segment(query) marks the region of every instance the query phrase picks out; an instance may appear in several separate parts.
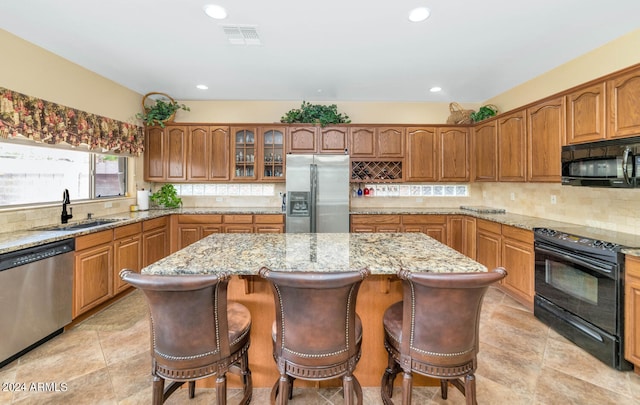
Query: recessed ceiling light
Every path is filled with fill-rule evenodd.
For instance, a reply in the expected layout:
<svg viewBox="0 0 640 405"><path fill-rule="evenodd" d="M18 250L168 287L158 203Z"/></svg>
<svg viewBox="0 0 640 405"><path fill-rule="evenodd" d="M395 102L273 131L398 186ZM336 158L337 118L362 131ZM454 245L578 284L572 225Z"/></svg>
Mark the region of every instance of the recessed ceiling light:
<svg viewBox="0 0 640 405"><path fill-rule="evenodd" d="M409 20L412 22L420 22L426 20L430 15L430 11L428 8L424 7L419 7L410 11L409 16Z"/></svg>
<svg viewBox="0 0 640 405"><path fill-rule="evenodd" d="M200 84L196 86L198 89L203 90L207 90L208 88L209 87L203 84Z"/></svg>
<svg viewBox="0 0 640 405"><path fill-rule="evenodd" d="M225 9L222 7L218 5L211 4L209 5L205 5L204 8L205 13L212 18L217 19L224 19L227 17L227 13Z"/></svg>
<svg viewBox="0 0 640 405"><path fill-rule="evenodd" d="M429 89L431 90L428 91L435 93L435 92L439 92L443 89L441 87L435 86Z"/></svg>

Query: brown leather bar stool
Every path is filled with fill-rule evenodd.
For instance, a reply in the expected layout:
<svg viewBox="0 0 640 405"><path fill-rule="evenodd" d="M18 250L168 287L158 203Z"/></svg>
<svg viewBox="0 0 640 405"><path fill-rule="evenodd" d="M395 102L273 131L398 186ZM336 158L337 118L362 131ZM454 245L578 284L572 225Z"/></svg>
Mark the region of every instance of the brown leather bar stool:
<svg viewBox="0 0 640 405"><path fill-rule="evenodd" d="M273 289L276 311L272 332L273 342L273 355L281 376L272 389L271 403L286 404L292 396L294 379L317 380L342 379L346 404L352 404L354 393L358 404L363 404L362 389L353 372L361 355L362 324L355 311L357 295L362 282L369 273L367 269L345 272L276 272L263 267L259 274L269 281Z"/></svg>
<svg viewBox="0 0 640 405"><path fill-rule="evenodd" d="M467 405L477 404L476 398L475 373L479 348L479 325L482 301L488 287L506 277L506 271L501 267L490 272L468 273L413 273L403 270L398 273L399 278L403 280L403 301L391 305L384 313L383 321L385 338L384 343L389 355L388 359L389 363L381 381L381 393L384 404L392 405L393 383L397 374L403 371L402 394L402 405L409 405L411 401L413 372L440 380L442 398L447 399L448 385L449 381L465 395Z"/></svg>
<svg viewBox="0 0 640 405"><path fill-rule="evenodd" d="M231 372L240 376L243 384L243 397L240 404L249 404L252 393L252 383L248 360L248 353L251 322L251 315L246 307L238 303L227 301L227 289L229 278L227 274L170 276L143 275L124 268L120 273L120 277L144 293L150 309L152 373L153 377L153 404L161 404L185 382L189 382L189 398L195 397L195 380L216 375L216 398L219 405L226 404L226 373ZM165 389L165 379L173 381Z"/></svg>

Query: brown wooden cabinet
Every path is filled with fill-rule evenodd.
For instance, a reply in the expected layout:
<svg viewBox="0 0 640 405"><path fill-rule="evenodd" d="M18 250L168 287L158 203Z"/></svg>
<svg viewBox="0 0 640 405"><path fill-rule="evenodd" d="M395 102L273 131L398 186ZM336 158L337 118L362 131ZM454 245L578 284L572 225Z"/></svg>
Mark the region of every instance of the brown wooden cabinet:
<svg viewBox="0 0 640 405"><path fill-rule="evenodd" d="M407 150L406 152L407 162L406 181L437 181L438 177L438 169L437 154L438 146L437 127L409 127L407 130Z"/></svg>
<svg viewBox="0 0 640 405"><path fill-rule="evenodd" d="M441 215L416 214L414 215L401 215L402 223L401 232L419 232L424 233L430 237L442 243L447 243L446 215Z"/></svg>
<svg viewBox="0 0 640 405"><path fill-rule="evenodd" d="M470 161L468 128L438 128L439 155L438 159L440 168L439 180L461 182L469 181L470 177L470 172L469 167Z"/></svg>
<svg viewBox="0 0 640 405"><path fill-rule="evenodd" d="M501 224L491 221L480 219L476 219L476 260L480 263L484 265L490 270L494 269L500 266L502 262L501 245L502 233Z"/></svg>
<svg viewBox="0 0 640 405"><path fill-rule="evenodd" d="M565 119L565 97L559 97L554 99L541 103L527 109L527 137L528 141L527 146L528 161L527 180L531 182L561 182L561 153L566 124Z"/></svg>
<svg viewBox="0 0 640 405"><path fill-rule="evenodd" d="M286 156L285 141L286 127L272 127L259 127L258 141L261 145L259 152L260 158L257 165L257 169L259 173L258 179L273 182L281 182L285 180L285 164Z"/></svg>
<svg viewBox="0 0 640 405"><path fill-rule="evenodd" d="M329 127L319 128L318 153L323 154L323 153L330 154L343 154L349 151L349 144L348 127L344 126L327 126Z"/></svg>
<svg viewBox="0 0 640 405"><path fill-rule="evenodd" d="M144 154L144 179L147 181L162 181L166 180L166 149L164 132L164 128L155 126L153 127L147 127L145 131Z"/></svg>
<svg viewBox="0 0 640 405"><path fill-rule="evenodd" d="M73 314L74 318L113 297L113 229L81 236L76 238L76 243L73 289Z"/></svg>
<svg viewBox="0 0 640 405"><path fill-rule="evenodd" d="M284 215L280 214L255 214L253 219L254 225L254 233L284 233Z"/></svg>
<svg viewBox="0 0 640 405"><path fill-rule="evenodd" d="M349 133L350 156L356 158L404 158L405 131L405 127L384 127L372 126L370 127L350 127Z"/></svg>
<svg viewBox="0 0 640 405"><path fill-rule="evenodd" d="M187 180L200 182L226 180L230 179L230 165L229 161L230 147L230 131L229 127L223 126L188 126L187 151Z"/></svg>
<svg viewBox="0 0 640 405"><path fill-rule="evenodd" d="M448 215L446 225L447 245L461 253L475 260L476 256L476 219L465 215Z"/></svg>
<svg viewBox="0 0 640 405"><path fill-rule="evenodd" d="M287 153L312 154L318 151L317 144L318 130L318 126L310 126L292 127L294 126L288 128L287 134L286 147Z"/></svg>
<svg viewBox="0 0 640 405"><path fill-rule="evenodd" d="M142 228L142 223L138 222L133 224L118 227L114 229L114 255L113 278L113 294L115 295L127 289L130 285L122 281L119 274L122 269L129 269L138 272L142 269L142 240L141 236Z"/></svg>
<svg viewBox="0 0 640 405"><path fill-rule="evenodd" d="M498 150L497 127L497 119L493 119L474 126L473 133L473 180L481 182L484 181L496 181L498 177L497 173L498 163Z"/></svg>
<svg viewBox="0 0 640 405"><path fill-rule="evenodd" d="M256 127L230 127L232 143L231 156L232 163L231 180L236 181L254 181L258 179L258 173L257 164L260 154L258 136L258 131Z"/></svg>
<svg viewBox="0 0 640 405"><path fill-rule="evenodd" d="M143 256L142 265L145 267L165 257L169 254L169 234L168 217L165 216L144 221L142 224L142 236Z"/></svg>
<svg viewBox="0 0 640 405"><path fill-rule="evenodd" d="M166 181L181 181L186 180L186 173L187 131L186 126L179 125L181 126L169 126L165 127L166 147L166 156L167 160L166 165Z"/></svg>
<svg viewBox="0 0 640 405"><path fill-rule="evenodd" d="M607 81L608 115L608 138L617 138L635 136L640 133L640 110L637 105L640 105L640 68L627 73L615 76Z"/></svg>
<svg viewBox="0 0 640 405"><path fill-rule="evenodd" d="M530 309L533 309L534 289L534 259L533 232L531 231L505 225L502 225L502 241L501 245L502 261L501 265L507 270L508 274L503 280L502 286L511 296L519 301Z"/></svg>
<svg viewBox="0 0 640 405"><path fill-rule="evenodd" d="M526 179L526 169L527 165L526 156L526 121L525 110L521 110L498 118L498 181L519 181L524 182Z"/></svg>
<svg viewBox="0 0 640 405"><path fill-rule="evenodd" d="M606 108L605 101L606 87L605 82L598 83L578 88L566 96L566 144L574 144L592 141L597 141L605 139L606 135Z"/></svg>
<svg viewBox="0 0 640 405"><path fill-rule="evenodd" d="M470 177L469 162L469 142L468 129L459 127L408 127L407 132L407 142L406 159L408 168L407 181L469 181Z"/></svg>
<svg viewBox="0 0 640 405"><path fill-rule="evenodd" d="M640 368L640 258L632 256L627 256L625 267L625 308L624 331L625 345L624 349L625 353L624 357L635 365L636 374Z"/></svg>
<svg viewBox="0 0 640 405"><path fill-rule="evenodd" d="M401 224L400 215L351 215L350 219L351 223L351 232L401 232Z"/></svg>
<svg viewBox="0 0 640 405"><path fill-rule="evenodd" d="M222 215L216 214L184 214L174 216L172 220L175 227L175 235L171 250L176 251L185 247L213 233L219 233L223 232Z"/></svg>

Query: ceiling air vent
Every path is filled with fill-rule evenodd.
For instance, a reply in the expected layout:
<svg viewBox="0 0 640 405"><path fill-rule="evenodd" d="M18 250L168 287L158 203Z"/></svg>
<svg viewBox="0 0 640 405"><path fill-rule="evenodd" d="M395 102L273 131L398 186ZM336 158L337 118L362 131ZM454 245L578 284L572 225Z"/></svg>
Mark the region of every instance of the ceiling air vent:
<svg viewBox="0 0 640 405"><path fill-rule="evenodd" d="M230 43L230 44L235 45L261 45L261 43L257 30L256 26L240 25L224 25L223 28L225 35Z"/></svg>

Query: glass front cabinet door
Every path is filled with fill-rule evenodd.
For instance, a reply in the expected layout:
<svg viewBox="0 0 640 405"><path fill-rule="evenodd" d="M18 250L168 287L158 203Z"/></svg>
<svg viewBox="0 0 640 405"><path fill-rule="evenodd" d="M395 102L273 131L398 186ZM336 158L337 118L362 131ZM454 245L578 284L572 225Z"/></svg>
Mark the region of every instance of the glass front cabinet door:
<svg viewBox="0 0 640 405"><path fill-rule="evenodd" d="M261 161L263 166L260 175L263 180L274 181L284 181L285 177L285 150L284 146L285 128L270 128L266 127L261 129L262 147L262 157Z"/></svg>
<svg viewBox="0 0 640 405"><path fill-rule="evenodd" d="M233 180L256 180L258 176L256 169L256 161L258 156L257 145L257 132L255 128L235 127L232 130L233 149L232 160L234 162L231 175Z"/></svg>

